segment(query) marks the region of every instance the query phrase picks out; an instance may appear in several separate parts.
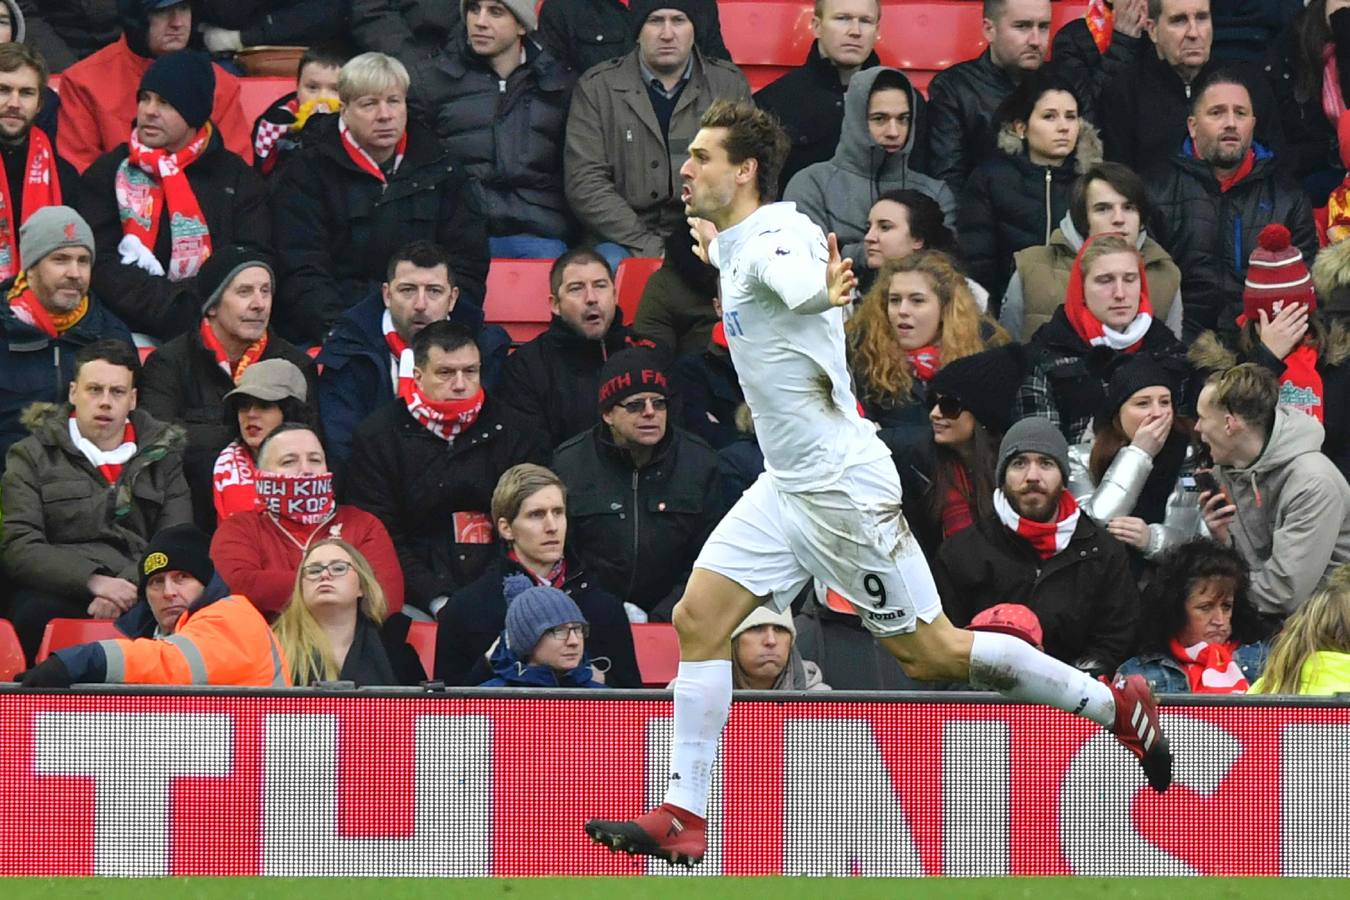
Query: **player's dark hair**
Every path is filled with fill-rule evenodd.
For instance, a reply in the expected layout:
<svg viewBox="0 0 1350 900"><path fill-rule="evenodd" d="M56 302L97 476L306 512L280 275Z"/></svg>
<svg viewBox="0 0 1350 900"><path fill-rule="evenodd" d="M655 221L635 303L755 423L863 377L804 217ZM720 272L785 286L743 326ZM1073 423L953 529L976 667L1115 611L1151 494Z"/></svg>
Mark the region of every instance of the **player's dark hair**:
<svg viewBox="0 0 1350 900"><path fill-rule="evenodd" d="M297 66L296 77L298 82L305 67L310 64L317 64L321 66L339 69L348 61L348 55L335 45L329 44L319 44L307 48L301 57Z"/></svg>
<svg viewBox="0 0 1350 900"><path fill-rule="evenodd" d="M730 162L736 166L750 158L756 161L756 186L761 202L770 202L778 198L779 178L790 148L790 140L776 117L748 101L738 100L717 100L707 109L701 118L700 128L725 128L727 132L723 143Z"/></svg>
<svg viewBox="0 0 1350 900"><path fill-rule="evenodd" d="M569 250L557 258L550 269L549 282L551 295L557 297L562 284L565 269L571 265L597 263L603 266L609 277L613 280L614 273L607 259L592 247L584 246Z"/></svg>
<svg viewBox="0 0 1350 900"><path fill-rule="evenodd" d="M445 266L450 286L455 287L455 278L449 255L439 244L426 240L416 240L403 245L390 257L386 272L386 282L392 282L399 264L407 261L417 268L432 269L441 266Z"/></svg>
<svg viewBox="0 0 1350 900"><path fill-rule="evenodd" d="M81 348L75 355L72 380L78 380L80 371L85 364L95 361L101 361L128 369L132 373L134 386L140 375L140 358L137 350L123 341L114 339L101 339Z"/></svg>
<svg viewBox="0 0 1350 900"><path fill-rule="evenodd" d="M1129 166L1116 162L1099 162L1090 167L1074 182L1069 205L1070 217L1080 236L1086 238L1089 233L1087 202L1088 189L1093 181L1103 181L1134 205L1139 212L1141 230L1152 215L1144 182Z"/></svg>
<svg viewBox="0 0 1350 900"><path fill-rule="evenodd" d="M468 346L477 347L473 330L461 323L446 321L437 321L427 325L414 336L410 345L416 366L421 369L427 364L432 348L437 348L447 353L452 353Z"/></svg>

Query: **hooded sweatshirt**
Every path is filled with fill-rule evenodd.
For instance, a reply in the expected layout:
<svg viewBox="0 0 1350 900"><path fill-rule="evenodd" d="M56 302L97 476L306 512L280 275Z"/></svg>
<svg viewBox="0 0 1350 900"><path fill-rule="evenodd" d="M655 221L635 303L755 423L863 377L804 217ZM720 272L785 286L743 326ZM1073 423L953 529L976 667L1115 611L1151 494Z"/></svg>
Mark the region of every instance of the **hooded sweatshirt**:
<svg viewBox="0 0 1350 900"><path fill-rule="evenodd" d="M917 93L901 71L885 67L876 67L855 73L846 91L843 125L838 146L832 160L807 166L794 176L787 186L784 197L825 231L837 233L842 255L860 265L865 259L862 243L871 207L883 192L907 188L919 191L933 198L942 209L947 228L955 227L956 197L944 182L910 169L909 160L914 150L916 128L912 124L906 142L901 150L889 154L872 140L867 123L867 110L873 84L880 73L890 71L900 76L909 95L911 111L918 107Z"/></svg>
<svg viewBox="0 0 1350 900"><path fill-rule="evenodd" d="M1084 243L1084 237L1077 231L1070 212L1066 212L1047 244L1028 247L1014 254L1015 269L1008 285L999 314L999 322L1018 340L1027 342L1039 327L1049 321L1056 307L1064 300L1071 268ZM1182 317L1180 271L1165 249L1146 234L1141 226L1135 245L1143 257L1146 283L1156 314L1177 337L1181 337Z"/></svg>
<svg viewBox="0 0 1350 900"><path fill-rule="evenodd" d="M1270 436L1260 456L1245 469L1219 465L1216 476L1238 510L1230 530L1233 545L1252 568L1250 597L1260 613L1285 617L1300 607L1337 567L1350 561L1350 485L1321 450L1325 430L1315 418L1285 406L1279 406Z"/></svg>
<svg viewBox="0 0 1350 900"><path fill-rule="evenodd" d="M7 8L10 14L11 26L11 43L23 43L26 35L24 15L18 6L17 0L0 0L3 6Z"/></svg>

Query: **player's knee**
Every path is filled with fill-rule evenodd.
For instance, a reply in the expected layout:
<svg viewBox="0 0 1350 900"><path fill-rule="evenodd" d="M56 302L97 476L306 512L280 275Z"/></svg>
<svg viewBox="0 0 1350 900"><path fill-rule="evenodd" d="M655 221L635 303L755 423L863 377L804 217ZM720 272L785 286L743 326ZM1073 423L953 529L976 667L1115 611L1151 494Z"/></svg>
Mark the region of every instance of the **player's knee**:
<svg viewBox="0 0 1350 900"><path fill-rule="evenodd" d="M704 619L696 605L685 598L679 601L673 609L672 622L682 642L695 638L705 626Z"/></svg>

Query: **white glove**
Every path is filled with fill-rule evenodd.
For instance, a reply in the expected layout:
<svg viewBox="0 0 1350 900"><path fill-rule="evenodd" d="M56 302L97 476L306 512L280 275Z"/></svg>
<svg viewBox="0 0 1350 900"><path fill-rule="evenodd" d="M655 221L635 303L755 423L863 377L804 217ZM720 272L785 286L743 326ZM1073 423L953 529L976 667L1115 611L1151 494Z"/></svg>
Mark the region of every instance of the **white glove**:
<svg viewBox="0 0 1350 900"><path fill-rule="evenodd" d="M135 235L125 235L119 243L118 250L122 264L127 265L134 265L154 276L163 277L166 271L151 251Z"/></svg>
<svg viewBox="0 0 1350 900"><path fill-rule="evenodd" d="M632 603L626 602L622 605L630 623L644 623L648 622L648 616L646 612Z"/></svg>
<svg viewBox="0 0 1350 900"><path fill-rule="evenodd" d="M212 53L238 52L243 48L240 31L225 29L207 24L203 24L200 29L206 47Z"/></svg>

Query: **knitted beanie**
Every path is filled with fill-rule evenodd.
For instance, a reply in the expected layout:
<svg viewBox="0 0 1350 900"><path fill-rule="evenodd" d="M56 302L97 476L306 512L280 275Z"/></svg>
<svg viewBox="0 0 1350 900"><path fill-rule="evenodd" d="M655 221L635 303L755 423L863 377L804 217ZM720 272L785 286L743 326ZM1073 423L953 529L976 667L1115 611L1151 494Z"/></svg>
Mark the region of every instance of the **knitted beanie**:
<svg viewBox="0 0 1350 900"><path fill-rule="evenodd" d="M225 290L239 273L249 268L258 267L265 268L275 287L275 274L269 255L255 248L236 245L227 245L213 250L211 254L201 266L196 277L197 295L203 298L201 309L204 314L219 303Z"/></svg>
<svg viewBox="0 0 1350 900"><path fill-rule="evenodd" d="M1178 396L1184 376L1184 362L1175 358L1154 356L1152 353L1123 354L1120 363L1112 371L1108 384L1105 404L1096 417L1094 427L1101 427L1115 418L1120 409L1133 394L1145 388L1159 386L1166 387L1172 395L1173 406L1177 406Z"/></svg>
<svg viewBox="0 0 1350 900"><path fill-rule="evenodd" d="M662 9L673 9L684 13L694 25L697 36L698 18L698 4L689 0L631 0L629 7L634 39L636 39L647 19L655 12Z"/></svg>
<svg viewBox="0 0 1350 900"><path fill-rule="evenodd" d="M526 576L512 575L504 579L503 587L508 606L505 623L505 634L508 649L522 662L529 657L540 640L549 629L570 623L588 623L576 604L566 593L557 588L535 585Z"/></svg>
<svg viewBox="0 0 1350 900"><path fill-rule="evenodd" d="M1243 292L1243 310L1239 325L1248 321L1259 322L1259 311L1264 310L1268 319L1273 318L1284 306L1297 303L1304 304L1311 310L1316 308L1316 295L1310 274L1300 250L1291 244L1291 234L1286 226L1276 223L1265 226L1258 235L1258 247L1251 255Z"/></svg>
<svg viewBox="0 0 1350 900"><path fill-rule="evenodd" d="M655 393L665 397L669 397L669 388L661 354L648 348L629 348L613 355L607 360L601 370L598 397L599 409L602 414L637 393Z"/></svg>
<svg viewBox="0 0 1350 900"><path fill-rule="evenodd" d="M1063 480L1067 483L1070 471L1067 442L1060 430L1047 419L1037 417L1023 418L1010 427L1000 445L996 480L999 487L1003 485L1008 464L1017 456L1024 453L1037 453L1052 458L1059 466Z"/></svg>
<svg viewBox="0 0 1350 900"><path fill-rule="evenodd" d="M946 396L959 401L987 431L1002 435L1012 426L1017 394L1028 370L1028 362L1023 344L1009 344L957 359L943 366L928 383L927 395L931 403L937 396Z"/></svg>
<svg viewBox="0 0 1350 900"><path fill-rule="evenodd" d="M497 0L507 8L528 33L536 32L538 25L537 18L535 12L535 3L531 0ZM468 7L471 0L461 0L461 17L467 27Z"/></svg>
<svg viewBox="0 0 1350 900"><path fill-rule="evenodd" d="M47 206L36 210L20 228L19 241L19 253L23 266L27 269L34 267L45 257L59 249L75 246L82 247L88 250L93 261L95 254L95 241L90 227L77 211L67 206Z"/></svg>
<svg viewBox="0 0 1350 900"><path fill-rule="evenodd" d="M156 574L172 571L183 571L191 575L204 585L211 581L215 573L215 567L209 555L210 541L206 534L192 524L182 524L159 531L148 541L138 567L139 591L140 598L144 600L147 583Z"/></svg>
<svg viewBox="0 0 1350 900"><path fill-rule="evenodd" d="M731 636L732 641L745 632L753 628L763 625L773 625L786 629L795 641L797 633L790 610L779 611L768 605L761 605L754 610L736 627Z"/></svg>
<svg viewBox="0 0 1350 900"><path fill-rule="evenodd" d="M211 59L204 53L186 49L166 54L154 60L141 79L139 90L154 92L174 108L192 130L200 129L209 119L213 108L216 77Z"/></svg>

